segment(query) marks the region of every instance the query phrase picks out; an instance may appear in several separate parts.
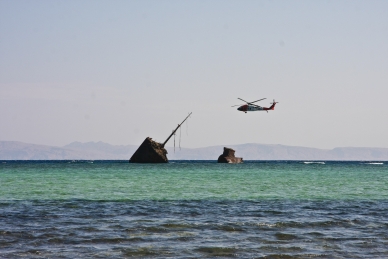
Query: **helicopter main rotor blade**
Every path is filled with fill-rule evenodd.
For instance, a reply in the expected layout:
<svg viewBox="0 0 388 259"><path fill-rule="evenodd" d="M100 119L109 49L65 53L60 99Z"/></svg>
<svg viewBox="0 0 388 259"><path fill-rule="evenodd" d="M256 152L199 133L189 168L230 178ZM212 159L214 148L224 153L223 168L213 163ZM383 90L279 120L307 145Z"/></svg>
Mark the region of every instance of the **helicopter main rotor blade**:
<svg viewBox="0 0 388 259"><path fill-rule="evenodd" d="M250 103L240 98L236 98L243 101L247 103Z"/></svg>
<svg viewBox="0 0 388 259"><path fill-rule="evenodd" d="M265 99L267 98L263 98L252 102L249 103L253 104L252 103L260 101Z"/></svg>
<svg viewBox="0 0 388 259"><path fill-rule="evenodd" d="M240 98L237 98L249 104L254 104L252 103L257 102L265 99L267 98L263 98L252 102L248 102Z"/></svg>

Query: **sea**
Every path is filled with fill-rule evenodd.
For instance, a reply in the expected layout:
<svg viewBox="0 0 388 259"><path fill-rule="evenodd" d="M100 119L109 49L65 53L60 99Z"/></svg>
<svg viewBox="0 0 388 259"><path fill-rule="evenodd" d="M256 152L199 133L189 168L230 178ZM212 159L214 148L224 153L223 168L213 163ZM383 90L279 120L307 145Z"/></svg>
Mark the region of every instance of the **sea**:
<svg viewBox="0 0 388 259"><path fill-rule="evenodd" d="M125 161L0 161L0 258L288 258L388 258L388 161L246 161L241 164L219 164L214 161L172 161L166 164L136 164Z"/></svg>

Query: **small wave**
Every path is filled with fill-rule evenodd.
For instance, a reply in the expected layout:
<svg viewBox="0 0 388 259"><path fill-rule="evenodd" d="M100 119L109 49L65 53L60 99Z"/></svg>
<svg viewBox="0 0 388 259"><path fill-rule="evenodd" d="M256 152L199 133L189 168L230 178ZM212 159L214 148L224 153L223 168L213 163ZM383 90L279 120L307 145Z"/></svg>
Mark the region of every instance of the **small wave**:
<svg viewBox="0 0 388 259"><path fill-rule="evenodd" d="M282 233L278 232L280 233L276 233L275 236L278 240L288 240L297 239L297 236L290 234Z"/></svg>
<svg viewBox="0 0 388 259"><path fill-rule="evenodd" d="M325 164L325 162L316 162L310 161L306 161L302 163L307 164Z"/></svg>
<svg viewBox="0 0 388 259"><path fill-rule="evenodd" d="M196 250L202 253L207 254L213 256L232 256L234 257L237 251L238 250L232 247L200 247L197 249Z"/></svg>
<svg viewBox="0 0 388 259"><path fill-rule="evenodd" d="M368 162L370 163L365 163L363 164L377 165L382 165L385 163L379 162Z"/></svg>
<svg viewBox="0 0 388 259"><path fill-rule="evenodd" d="M270 227L270 228L278 226L276 224L264 223L256 223L258 224L254 224L260 227Z"/></svg>

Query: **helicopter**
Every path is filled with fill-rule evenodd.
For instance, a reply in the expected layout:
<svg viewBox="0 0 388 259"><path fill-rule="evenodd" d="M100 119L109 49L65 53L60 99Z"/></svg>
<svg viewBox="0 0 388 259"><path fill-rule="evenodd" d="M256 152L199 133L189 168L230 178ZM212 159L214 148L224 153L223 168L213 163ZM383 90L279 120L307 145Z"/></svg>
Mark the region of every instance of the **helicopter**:
<svg viewBox="0 0 388 259"><path fill-rule="evenodd" d="M230 107L240 106L237 109L237 110L242 111L246 113L249 111L266 111L268 114L268 110L274 110L276 103L274 99L272 103L270 104L273 104L269 107L262 107L253 103L264 100L267 98L263 98L252 102L248 102L240 98L236 98L238 99L245 102L247 104L241 105L235 105Z"/></svg>

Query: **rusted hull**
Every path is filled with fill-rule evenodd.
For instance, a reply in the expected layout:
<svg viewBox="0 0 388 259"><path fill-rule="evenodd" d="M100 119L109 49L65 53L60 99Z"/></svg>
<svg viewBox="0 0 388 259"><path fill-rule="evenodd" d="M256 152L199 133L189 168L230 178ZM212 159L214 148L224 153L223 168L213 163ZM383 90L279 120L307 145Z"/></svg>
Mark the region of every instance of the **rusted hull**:
<svg viewBox="0 0 388 259"><path fill-rule="evenodd" d="M129 162L134 163L168 163L167 152L167 151L163 146L162 144L154 141L149 137L147 137L132 156L129 161Z"/></svg>

